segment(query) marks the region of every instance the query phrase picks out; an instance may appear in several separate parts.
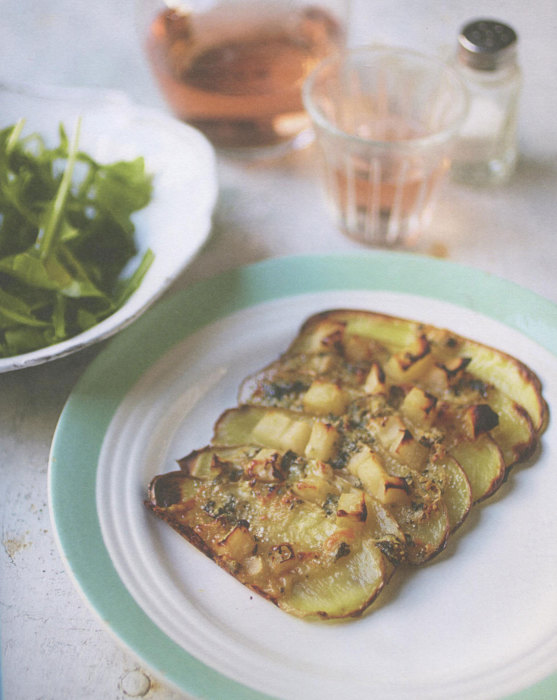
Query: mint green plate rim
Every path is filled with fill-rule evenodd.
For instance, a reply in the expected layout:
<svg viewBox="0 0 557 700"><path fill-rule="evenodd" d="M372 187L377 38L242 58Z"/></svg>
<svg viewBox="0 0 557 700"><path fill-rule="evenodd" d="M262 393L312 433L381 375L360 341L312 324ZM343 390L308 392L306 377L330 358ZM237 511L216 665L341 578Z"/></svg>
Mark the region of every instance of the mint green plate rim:
<svg viewBox="0 0 557 700"><path fill-rule="evenodd" d="M115 412L127 392L150 366L171 347L204 326L240 310L264 302L302 294L339 290L391 291L433 298L476 311L519 331L557 356L557 305L513 283L474 268L409 253L374 251L345 254L304 255L274 258L224 272L181 291L159 303L113 339L88 367L72 392L60 416L52 444L49 467L49 504L56 536L64 561L85 599L120 640L158 675L169 683L198 698L238 700L260 700L271 697L229 679L191 656L162 632L138 606L116 572L102 538L96 507L96 471L103 438ZM557 697L557 672L533 686L510 696L515 700L549 700Z"/></svg>

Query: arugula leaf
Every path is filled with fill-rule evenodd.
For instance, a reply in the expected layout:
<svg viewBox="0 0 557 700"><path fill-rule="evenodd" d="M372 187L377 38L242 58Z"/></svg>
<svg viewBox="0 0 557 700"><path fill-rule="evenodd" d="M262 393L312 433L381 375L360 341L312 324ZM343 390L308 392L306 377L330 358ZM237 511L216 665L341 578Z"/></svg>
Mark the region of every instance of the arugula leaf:
<svg viewBox="0 0 557 700"><path fill-rule="evenodd" d="M75 165L77 156L77 152L81 123L79 119L75 134L68 152L68 156L65 168L55 197L49 205L47 209L47 215L43 225L39 230L37 240L37 244L40 256L44 260L49 256L58 231L60 227L61 221L69 194Z"/></svg>
<svg viewBox="0 0 557 700"><path fill-rule="evenodd" d="M4 319L9 319L25 326L46 327L48 323L40 320L35 317L30 306L24 301L0 289L0 311Z"/></svg>
<svg viewBox="0 0 557 700"><path fill-rule="evenodd" d="M146 171L143 157L104 165L79 149L80 121L69 139L63 124L59 125L59 143L50 149L38 133L23 137L24 120L0 131L0 356L9 356L59 342L95 325L119 308L138 287L153 259L152 251L146 251L126 280L122 278L123 269L137 253L132 214L149 204L152 194L152 177Z"/></svg>

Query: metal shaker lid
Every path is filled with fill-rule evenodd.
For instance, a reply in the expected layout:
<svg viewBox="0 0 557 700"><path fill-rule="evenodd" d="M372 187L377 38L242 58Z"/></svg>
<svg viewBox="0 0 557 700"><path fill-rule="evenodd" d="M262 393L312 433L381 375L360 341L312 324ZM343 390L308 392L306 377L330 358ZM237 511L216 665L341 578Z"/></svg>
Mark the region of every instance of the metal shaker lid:
<svg viewBox="0 0 557 700"><path fill-rule="evenodd" d="M517 35L511 27L499 21L490 19L477 19L468 23L462 28L458 38L458 57L461 62L470 67L479 70L492 71L509 64L514 60L516 53Z"/></svg>

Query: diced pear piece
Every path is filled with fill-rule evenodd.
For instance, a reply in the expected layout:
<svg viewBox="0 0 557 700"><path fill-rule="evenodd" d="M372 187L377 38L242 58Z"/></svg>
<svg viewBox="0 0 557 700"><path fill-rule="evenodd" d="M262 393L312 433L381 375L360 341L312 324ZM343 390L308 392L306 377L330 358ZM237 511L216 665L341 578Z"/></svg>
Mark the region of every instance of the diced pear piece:
<svg viewBox="0 0 557 700"><path fill-rule="evenodd" d="M187 460L185 459L179 461L181 468L185 470L194 478L204 480L210 480L216 477L221 471L219 461L211 451L201 449L194 452L188 456Z"/></svg>
<svg viewBox="0 0 557 700"><path fill-rule="evenodd" d="M386 395L388 393L385 374L382 368L377 362L373 362L367 376L363 387L366 394L375 395Z"/></svg>
<svg viewBox="0 0 557 700"><path fill-rule="evenodd" d="M248 456L247 452L254 452L255 448L238 447L222 447L217 450L213 450L208 447L193 451L179 460L178 463L181 469L193 478L201 480L212 480L221 472L225 463L244 459Z"/></svg>
<svg viewBox="0 0 557 700"><path fill-rule="evenodd" d="M315 355L309 355L306 361L308 366L317 374L323 374L331 370L334 364L334 355L330 353L322 353Z"/></svg>
<svg viewBox="0 0 557 700"><path fill-rule="evenodd" d="M482 434L488 432L497 426L499 422L498 416L488 404L476 404L466 408L463 415L463 423L466 434L471 440L475 440Z"/></svg>
<svg viewBox="0 0 557 700"><path fill-rule="evenodd" d="M399 444L401 435L407 430L406 424L397 415L388 415L374 418L369 421L369 426L373 433L379 440L383 446L390 449L392 445Z"/></svg>
<svg viewBox="0 0 557 700"><path fill-rule="evenodd" d="M383 446L399 461L415 470L420 471L425 467L429 453L428 449L417 441L400 417L392 415L371 419L369 424L375 435Z"/></svg>
<svg viewBox="0 0 557 700"><path fill-rule="evenodd" d="M311 433L312 426L307 422L293 420L281 436L280 443L280 447L284 450L291 450L299 454L304 454L305 449Z"/></svg>
<svg viewBox="0 0 557 700"><path fill-rule="evenodd" d="M246 558L243 562L244 567L246 571L250 577L256 577L261 575L264 571L264 563L262 557L257 555L255 555Z"/></svg>
<svg viewBox="0 0 557 700"><path fill-rule="evenodd" d="M331 491L331 485L329 481L322 477L316 474L309 474L293 484L292 491L300 498L304 500L318 505L322 505Z"/></svg>
<svg viewBox="0 0 557 700"><path fill-rule="evenodd" d="M409 502L409 491L407 483L404 479L390 475L385 469L379 456L366 446L350 458L347 465L347 470L359 478L367 492L384 504L405 503Z"/></svg>
<svg viewBox="0 0 557 700"><path fill-rule="evenodd" d="M217 544L217 551L222 555L226 556L235 561L240 561L254 554L256 549L256 543L247 526L243 523L239 523L221 540Z"/></svg>
<svg viewBox="0 0 557 700"><path fill-rule="evenodd" d="M328 481L332 483L334 479L334 470L332 466L324 461L312 459L307 459L306 474L315 476Z"/></svg>
<svg viewBox="0 0 557 700"><path fill-rule="evenodd" d="M429 428L435 420L437 409L437 398L418 387L414 386L406 395L401 406L402 413L413 423L420 427Z"/></svg>
<svg viewBox="0 0 557 700"><path fill-rule="evenodd" d="M278 446L281 442L281 438L285 431L291 424L291 420L289 416L279 411L270 410L265 412L253 429L252 435L255 440L265 445L274 446Z"/></svg>
<svg viewBox="0 0 557 700"><path fill-rule="evenodd" d="M344 336L346 324L341 321L331 320L325 320L309 335L301 337L297 339L301 346L295 350L312 353L317 353L332 349L338 348L342 343Z"/></svg>
<svg viewBox="0 0 557 700"><path fill-rule="evenodd" d="M264 447L271 447L285 452L289 449L303 455L310 434L313 421L312 417L282 409L244 405L239 407L225 411L219 418L215 426L212 442L213 446L244 445L258 445Z"/></svg>
<svg viewBox="0 0 557 700"><path fill-rule="evenodd" d="M425 467L427 463L429 455L429 449L415 439L409 430L399 433L399 440L391 445L391 451L394 456L409 467L417 471L422 471Z"/></svg>
<svg viewBox="0 0 557 700"><path fill-rule="evenodd" d="M281 469L282 454L271 448L262 448L247 464L247 476L263 482L272 483L283 480L284 476Z"/></svg>
<svg viewBox="0 0 557 700"><path fill-rule="evenodd" d="M348 403L349 398L345 392L335 383L321 380L314 380L307 391L304 395L302 401L304 410L309 413L316 415L329 415L327 414L339 415L343 413Z"/></svg>
<svg viewBox="0 0 557 700"><path fill-rule="evenodd" d="M268 558L270 567L274 574L282 575L290 571L296 564L296 557L294 549L292 545L288 543L282 543L271 547Z"/></svg>
<svg viewBox="0 0 557 700"><path fill-rule="evenodd" d="M473 375L496 387L525 409L529 415L535 431L540 432L544 429L548 415L547 405L542 397L540 382L531 370L516 359L506 354L488 347L466 340L463 344L462 353L472 358L468 369Z"/></svg>
<svg viewBox="0 0 557 700"><path fill-rule="evenodd" d="M305 448L305 456L310 459L321 460L327 462L331 460L336 456L339 437L338 430L331 424L316 420L313 424L309 438Z"/></svg>
<svg viewBox="0 0 557 700"><path fill-rule="evenodd" d="M344 357L349 363L367 362L371 357L372 351L372 347L370 340L358 335L354 335L344 334L343 351Z"/></svg>
<svg viewBox="0 0 557 700"><path fill-rule="evenodd" d="M442 393L448 390L450 386L456 382L470 363L470 358L457 356L444 361L436 361L423 378L426 385L436 392Z"/></svg>
<svg viewBox="0 0 557 700"><path fill-rule="evenodd" d="M257 443L285 451L291 450L299 454L303 454L311 433L311 424L305 421L297 420L284 412L272 410L267 410L252 430L252 437Z"/></svg>
<svg viewBox="0 0 557 700"><path fill-rule="evenodd" d="M368 502L377 503L378 507L383 507L377 501L369 496L363 490L359 489L341 493L338 499L335 523L336 529L323 545L329 551L336 551L338 557L347 554L350 549L346 549L361 535L365 525L366 527L366 534L371 535L370 530L374 530L375 522L371 522L371 527L367 529ZM369 509L373 516L375 511L372 504ZM386 534L382 530L381 535Z"/></svg>
<svg viewBox="0 0 557 700"><path fill-rule="evenodd" d="M401 382L414 381L425 374L431 367L433 360L430 344L425 335L419 335L409 348L393 354L389 359L385 365L385 371L394 381Z"/></svg>
<svg viewBox="0 0 557 700"><path fill-rule="evenodd" d="M337 526L344 527L348 524L352 527L359 524L363 525L367 518L367 508L365 494L364 492L355 491L343 493L340 495L337 507L336 520Z"/></svg>

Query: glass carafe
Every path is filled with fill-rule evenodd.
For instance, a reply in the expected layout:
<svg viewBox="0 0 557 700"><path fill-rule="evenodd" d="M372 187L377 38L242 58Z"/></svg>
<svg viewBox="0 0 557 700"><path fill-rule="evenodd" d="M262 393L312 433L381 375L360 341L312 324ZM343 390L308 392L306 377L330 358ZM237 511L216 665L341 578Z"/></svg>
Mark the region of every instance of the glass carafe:
<svg viewBox="0 0 557 700"><path fill-rule="evenodd" d="M305 145L311 138L311 128L302 104L301 89L305 78L318 62L344 45L349 0L197 0L176 2L152 0L140 0L142 40L155 78L169 106L176 116L201 130L218 149L241 155L289 149Z"/></svg>

